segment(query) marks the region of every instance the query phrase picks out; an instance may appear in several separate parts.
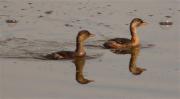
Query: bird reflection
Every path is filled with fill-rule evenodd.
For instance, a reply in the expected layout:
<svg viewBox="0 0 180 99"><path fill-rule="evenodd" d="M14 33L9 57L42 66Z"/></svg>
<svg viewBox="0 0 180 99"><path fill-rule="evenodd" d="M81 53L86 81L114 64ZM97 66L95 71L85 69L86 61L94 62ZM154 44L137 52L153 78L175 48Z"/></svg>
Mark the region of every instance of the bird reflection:
<svg viewBox="0 0 180 99"><path fill-rule="evenodd" d="M74 59L74 63L76 67L76 81L81 84L87 84L91 82L94 82L94 80L90 80L85 78L84 79L83 70L85 63L85 59L86 61L85 57L77 57Z"/></svg>
<svg viewBox="0 0 180 99"><path fill-rule="evenodd" d="M132 48L131 52L131 56L129 64L129 70L132 74L136 75L140 75L140 74L147 69L139 67L136 65L137 58L139 54L140 50L140 47L135 47L133 48Z"/></svg>
<svg viewBox="0 0 180 99"><path fill-rule="evenodd" d="M145 71L147 70L144 68L142 68L136 65L138 64L135 62L137 62L137 58L140 52L140 47L133 47L130 49L117 49L113 50L115 49L111 50L111 51L116 54L131 54L131 57L129 63L129 71L134 75L139 75Z"/></svg>

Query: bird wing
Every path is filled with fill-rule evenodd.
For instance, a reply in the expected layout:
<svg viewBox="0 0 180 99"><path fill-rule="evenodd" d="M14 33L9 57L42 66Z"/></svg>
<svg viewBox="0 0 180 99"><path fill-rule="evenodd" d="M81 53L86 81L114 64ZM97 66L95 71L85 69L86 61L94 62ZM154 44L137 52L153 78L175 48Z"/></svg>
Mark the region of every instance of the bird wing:
<svg viewBox="0 0 180 99"><path fill-rule="evenodd" d="M115 41L116 43L123 44L127 44L131 43L131 40L126 38L115 38L108 41Z"/></svg>

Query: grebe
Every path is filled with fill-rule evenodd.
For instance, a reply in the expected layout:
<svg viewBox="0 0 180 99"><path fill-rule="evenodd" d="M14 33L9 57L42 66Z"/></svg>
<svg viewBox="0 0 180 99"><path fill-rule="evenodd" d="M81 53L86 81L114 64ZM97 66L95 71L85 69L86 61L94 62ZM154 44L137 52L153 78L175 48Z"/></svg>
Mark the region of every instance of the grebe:
<svg viewBox="0 0 180 99"><path fill-rule="evenodd" d="M80 30L76 38L76 47L75 51L61 51L52 53L45 56L45 58L55 60L68 59L72 59L76 57L81 57L86 55L86 53L84 47L84 41L90 37L93 37L94 35L95 34L91 34L89 31L85 30L82 30L81 32Z"/></svg>
<svg viewBox="0 0 180 99"><path fill-rule="evenodd" d="M136 32L138 27L142 26L146 24L148 24L141 19L139 18L135 18L131 21L130 25L131 39L123 38L117 38L111 39L106 42L103 44L105 48L112 49L127 48L136 47L134 46L139 46L140 44L140 40Z"/></svg>

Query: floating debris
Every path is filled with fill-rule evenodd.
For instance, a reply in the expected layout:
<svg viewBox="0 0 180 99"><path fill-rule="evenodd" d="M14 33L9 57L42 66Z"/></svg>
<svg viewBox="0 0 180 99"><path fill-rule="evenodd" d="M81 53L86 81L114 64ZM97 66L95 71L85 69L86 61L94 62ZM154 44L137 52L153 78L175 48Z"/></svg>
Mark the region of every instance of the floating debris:
<svg viewBox="0 0 180 99"><path fill-rule="evenodd" d="M51 9L50 11L46 11L45 14L52 14L53 11Z"/></svg>
<svg viewBox="0 0 180 99"><path fill-rule="evenodd" d="M6 19L6 23L17 23L19 21L15 20L9 20L11 19L7 20Z"/></svg>
<svg viewBox="0 0 180 99"><path fill-rule="evenodd" d="M73 27L73 25L69 24L65 24L66 27Z"/></svg>
<svg viewBox="0 0 180 99"><path fill-rule="evenodd" d="M6 21L6 22L9 27L13 27L16 26L16 25L18 21L14 19L9 19L7 20Z"/></svg>
<svg viewBox="0 0 180 99"><path fill-rule="evenodd" d="M173 24L173 22L168 20L164 21L159 22L160 27L164 30L167 30L171 28Z"/></svg>
<svg viewBox="0 0 180 99"><path fill-rule="evenodd" d="M160 25L173 25L173 22L167 21L163 22L159 22Z"/></svg>

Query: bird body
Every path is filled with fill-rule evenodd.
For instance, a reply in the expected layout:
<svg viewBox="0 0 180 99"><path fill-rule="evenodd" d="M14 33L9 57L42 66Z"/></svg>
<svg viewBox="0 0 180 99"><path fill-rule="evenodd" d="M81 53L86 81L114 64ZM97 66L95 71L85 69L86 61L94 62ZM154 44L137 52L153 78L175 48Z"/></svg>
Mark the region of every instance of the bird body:
<svg viewBox="0 0 180 99"><path fill-rule="evenodd" d="M126 48L130 48L135 47L140 45L140 40L138 35L137 34L137 28L146 24L147 23L142 20L143 19L136 18L135 18L131 21L130 26L131 39L123 38L117 38L111 39L104 43L103 45L105 48L112 49L117 49Z"/></svg>
<svg viewBox="0 0 180 99"><path fill-rule="evenodd" d="M68 59L72 59L76 57L82 57L86 55L85 49L84 46L84 41L90 37L94 36L94 35L90 33L90 32L86 30L83 30L79 32L76 38L76 47L75 51L61 51L52 53L45 56L45 58L55 60Z"/></svg>

